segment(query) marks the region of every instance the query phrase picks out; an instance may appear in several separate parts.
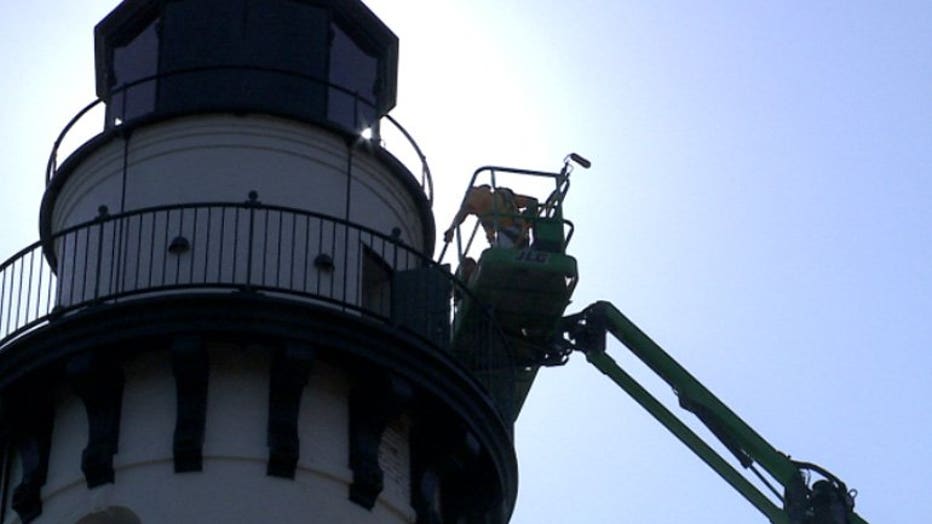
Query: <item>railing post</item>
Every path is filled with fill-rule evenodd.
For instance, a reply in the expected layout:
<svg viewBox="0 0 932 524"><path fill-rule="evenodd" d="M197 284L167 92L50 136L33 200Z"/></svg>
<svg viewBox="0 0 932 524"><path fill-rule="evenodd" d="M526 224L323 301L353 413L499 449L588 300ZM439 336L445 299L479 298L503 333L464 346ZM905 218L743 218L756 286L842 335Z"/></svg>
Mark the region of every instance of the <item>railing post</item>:
<svg viewBox="0 0 932 524"><path fill-rule="evenodd" d="M18 329L19 325L20 313L22 304L23 284L23 274L24 272L22 258L18 262L19 269L18 270L18 276L17 297L15 305L15 317L14 328ZM12 300L12 294L11 296L11 302Z"/></svg>
<svg viewBox="0 0 932 524"><path fill-rule="evenodd" d="M46 185L48 185L51 181L57 171L57 147L56 150L52 152L51 158L49 164L50 168L46 176Z"/></svg>
<svg viewBox="0 0 932 524"><path fill-rule="evenodd" d="M94 285L95 287L93 300L97 300L100 296L100 283L103 249L104 225L109 214L107 206L100 206L99 210L99 214L97 218L98 222L97 256L95 274L95 280Z"/></svg>
<svg viewBox="0 0 932 524"><path fill-rule="evenodd" d="M33 291L33 275L35 252L31 251L29 255L29 270L27 280L27 288L24 312L24 322L29 322L30 315L29 313Z"/></svg>
<svg viewBox="0 0 932 524"><path fill-rule="evenodd" d="M4 314L4 305L6 293L6 283L8 271L7 272L8 266L0 271L0 337L5 337L7 333L3 326ZM6 314L9 318L9 313L7 310Z"/></svg>
<svg viewBox="0 0 932 524"><path fill-rule="evenodd" d="M255 209L259 204L257 192L254 190L249 192L246 204L249 210L249 217L247 247L246 284L245 291L251 291L251 279L253 256L254 230Z"/></svg>

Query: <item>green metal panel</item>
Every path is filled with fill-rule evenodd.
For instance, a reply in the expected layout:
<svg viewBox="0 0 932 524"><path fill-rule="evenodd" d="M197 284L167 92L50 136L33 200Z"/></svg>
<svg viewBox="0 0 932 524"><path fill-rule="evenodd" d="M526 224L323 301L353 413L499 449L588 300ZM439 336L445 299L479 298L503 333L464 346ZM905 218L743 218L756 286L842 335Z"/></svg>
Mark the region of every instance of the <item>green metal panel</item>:
<svg viewBox="0 0 932 524"><path fill-rule="evenodd" d="M491 337L495 340L503 340L506 347L490 347L491 355L506 354L508 360L503 362L499 356L485 361L498 363L494 366L477 362L477 375L483 378L493 388L493 395L501 397L507 393L512 397L512 420L516 418L535 378L541 359L540 348L551 339L568 304L576 283L576 262L574 258L561 253L552 253L531 249L492 247L484 251L473 274L468 277L467 286L471 293L458 304L453 333L453 351L463 360L469 361L470 355L481 354L482 338L490 336L482 320L491 314L503 332L504 338Z"/></svg>
<svg viewBox="0 0 932 524"><path fill-rule="evenodd" d="M534 221L534 241L533 245L535 249L557 253L563 252L565 239L564 230L564 221L560 218L539 218Z"/></svg>
<svg viewBox="0 0 932 524"><path fill-rule="evenodd" d="M547 340L553 333L569 301L575 286L577 274L576 260L568 255L534 250L493 247L485 250L480 258L476 272L470 279L468 286L483 303L492 308L497 319L507 334L520 335L534 339Z"/></svg>

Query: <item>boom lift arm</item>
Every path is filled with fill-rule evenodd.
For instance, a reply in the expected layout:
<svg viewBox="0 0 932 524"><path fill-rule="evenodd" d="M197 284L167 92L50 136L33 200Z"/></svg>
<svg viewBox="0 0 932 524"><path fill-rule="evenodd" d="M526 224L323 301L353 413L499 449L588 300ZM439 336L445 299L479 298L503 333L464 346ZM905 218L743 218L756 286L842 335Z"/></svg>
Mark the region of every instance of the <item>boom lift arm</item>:
<svg viewBox="0 0 932 524"><path fill-rule="evenodd" d="M848 490L844 483L827 471L813 464L796 461L774 448L700 383L613 305L607 302L597 302L577 314L564 317L559 331L563 337L553 343L565 356L575 350L583 352L589 362L615 382L761 512L773 523L786 524L868 524L853 511L856 492ZM610 333L675 390L681 406L697 416L739 461L744 468L751 469L783 502L783 507L778 506L621 368L606 352L606 333ZM784 487L782 495L774 489L754 466L756 462ZM823 477L809 486L806 478L811 471Z"/></svg>

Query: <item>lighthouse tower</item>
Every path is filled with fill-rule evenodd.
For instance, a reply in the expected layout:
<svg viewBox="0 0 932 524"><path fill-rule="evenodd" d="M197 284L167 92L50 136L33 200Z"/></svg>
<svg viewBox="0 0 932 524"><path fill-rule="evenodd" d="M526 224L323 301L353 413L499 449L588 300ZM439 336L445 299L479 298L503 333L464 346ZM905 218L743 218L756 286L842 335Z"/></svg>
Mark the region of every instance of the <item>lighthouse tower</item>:
<svg viewBox="0 0 932 524"><path fill-rule="evenodd" d="M505 523L516 498L516 464L511 437L513 368L492 318L471 319L455 350L450 348L452 297L466 293L447 268L431 262L435 235L429 170L411 136L387 114L395 104L398 39L361 1L352 0L125 0L95 28L97 96L62 132L48 165L47 188L40 211L40 240L0 265L0 522L75 523ZM72 152L58 151L79 126L103 116L101 131Z"/></svg>

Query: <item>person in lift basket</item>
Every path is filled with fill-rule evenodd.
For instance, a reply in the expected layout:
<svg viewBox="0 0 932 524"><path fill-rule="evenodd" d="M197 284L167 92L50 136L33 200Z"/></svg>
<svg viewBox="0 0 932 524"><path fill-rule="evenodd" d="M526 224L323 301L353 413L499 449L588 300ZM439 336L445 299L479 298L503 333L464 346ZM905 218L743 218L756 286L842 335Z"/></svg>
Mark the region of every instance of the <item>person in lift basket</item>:
<svg viewBox="0 0 932 524"><path fill-rule="evenodd" d="M444 242L451 242L456 228L470 215L476 215L484 229L490 245L501 247L512 247L523 248L528 246L531 220L522 217L534 217L537 213L538 200L533 197L516 194L509 188L499 187L494 190L487 183L469 189L459 210L455 216L451 225L444 233Z"/></svg>

